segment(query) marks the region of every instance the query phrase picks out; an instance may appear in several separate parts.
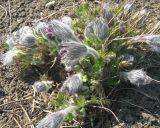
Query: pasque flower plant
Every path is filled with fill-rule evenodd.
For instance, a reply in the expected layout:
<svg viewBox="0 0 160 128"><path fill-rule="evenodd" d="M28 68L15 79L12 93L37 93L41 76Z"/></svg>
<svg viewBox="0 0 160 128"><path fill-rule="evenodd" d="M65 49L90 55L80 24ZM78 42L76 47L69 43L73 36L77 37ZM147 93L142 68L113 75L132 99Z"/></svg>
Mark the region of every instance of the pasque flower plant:
<svg viewBox="0 0 160 128"><path fill-rule="evenodd" d="M133 25L138 25L145 14L145 20L147 16L143 10L140 14L132 15L134 2L123 5L118 5L113 8L110 4L103 2L93 9L88 3L82 3L74 12L76 16L73 18L66 16L58 19L54 19L48 22L36 21L34 22L33 26L25 26L14 32L9 36L7 38L6 42L9 47L9 51L6 52L1 56L3 65L10 65L24 60L26 65L33 65L43 70L41 75L45 74L48 78L45 80L37 80L32 86L34 92L46 94L49 90L53 91L52 96L56 104L52 104L56 111L58 108L60 111L50 113L40 121L37 124L36 128L59 128L69 113L76 109L80 114L80 110L88 103L93 103L93 99L102 99L103 92L100 85L104 82L104 86L114 86L128 81L135 86L149 85L153 82L159 84L159 81L152 79L143 69L142 71L143 65L135 69L138 58L145 56L146 52L142 53L138 51L138 44L147 44L152 49L150 50L159 53L160 49L160 35L152 34L141 34L139 28L139 27ZM49 72L58 65L63 71L54 69L54 74L66 74L65 78L58 83L50 76ZM142 60L137 64L142 65L144 63L149 63ZM101 103L103 102L97 100L96 103ZM132 26L132 20L135 21ZM140 50L144 49L143 45ZM55 91L53 86L56 86ZM55 72L56 71L60 71L60 73ZM25 63L19 63L23 65ZM89 94L88 91L92 91Z"/></svg>

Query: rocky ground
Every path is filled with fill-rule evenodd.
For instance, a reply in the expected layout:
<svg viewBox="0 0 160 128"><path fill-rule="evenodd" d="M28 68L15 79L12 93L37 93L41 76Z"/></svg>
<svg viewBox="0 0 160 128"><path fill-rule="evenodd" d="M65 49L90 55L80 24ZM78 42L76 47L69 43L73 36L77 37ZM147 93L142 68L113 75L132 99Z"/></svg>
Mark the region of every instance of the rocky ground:
<svg viewBox="0 0 160 128"><path fill-rule="evenodd" d="M33 94L32 90L30 86L36 78L38 80L38 75L33 71L29 71L22 79L22 74L20 75L18 67L14 66L7 67L0 65L0 127L3 128L30 128L32 124L34 124L45 114L44 110L51 110L52 108L43 101L36 102L37 106L32 111L32 102L34 101ZM99 118L100 119L95 118L95 122L94 128L108 128L112 127L117 128L160 128L160 85L150 85L143 87L139 88L124 86L118 89L113 89L112 94L107 98L110 98L111 106L110 107L117 116L121 123L116 125L116 122L111 115L109 115ZM30 25L34 19L41 19L41 17L44 21L69 13L71 9L78 5L76 0L57 0L54 6L47 8L44 6L51 0L0 0L0 54L6 51L3 44L7 35L17 29L25 25ZM150 20L149 22L156 22L160 21L160 0L137 0L137 8L144 7L151 11ZM156 79L160 80L160 76L158 70L152 69L156 74ZM85 125L81 127L87 128L94 127L84 121ZM104 115L106 112L102 111L100 115ZM54 15L52 15L46 18L50 13ZM155 78L155 74L153 75Z"/></svg>

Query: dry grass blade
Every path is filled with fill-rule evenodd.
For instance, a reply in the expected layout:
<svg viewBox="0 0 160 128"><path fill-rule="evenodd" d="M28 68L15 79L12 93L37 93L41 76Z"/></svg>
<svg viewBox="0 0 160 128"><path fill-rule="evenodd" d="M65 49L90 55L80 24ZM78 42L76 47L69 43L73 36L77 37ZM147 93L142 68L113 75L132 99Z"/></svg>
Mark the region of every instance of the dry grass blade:
<svg viewBox="0 0 160 128"><path fill-rule="evenodd" d="M14 120L18 126L18 128L22 128L22 127L18 121L13 117Z"/></svg>
<svg viewBox="0 0 160 128"><path fill-rule="evenodd" d="M111 113L114 117L119 124L120 122L118 118L114 113L113 111L108 108L101 106L89 106L91 107L100 109L104 109L106 111Z"/></svg>
<svg viewBox="0 0 160 128"><path fill-rule="evenodd" d="M160 21L152 28L154 29L151 29L150 33L152 34L156 32L154 31L157 31L160 27Z"/></svg>
<svg viewBox="0 0 160 128"><path fill-rule="evenodd" d="M27 112L24 107L20 104L20 106L24 112L30 124L31 124L31 120Z"/></svg>
<svg viewBox="0 0 160 128"><path fill-rule="evenodd" d="M6 105L19 102L24 101L31 99L31 97L28 98L15 101L11 101L0 105L0 107L2 107Z"/></svg>
<svg viewBox="0 0 160 128"><path fill-rule="evenodd" d="M0 23L4 22L5 18L6 20L7 15L7 11L1 4L0 6L5 12L5 17L4 18ZM2 16L1 15L0 20L3 16L3 13Z"/></svg>
<svg viewBox="0 0 160 128"><path fill-rule="evenodd" d="M11 7L10 0L8 0L9 12L9 23L10 33L11 35L11 30L12 32L11 28L12 29L11 17L12 17L11 11Z"/></svg>
<svg viewBox="0 0 160 128"><path fill-rule="evenodd" d="M34 90L33 99L32 106L32 110L31 110L33 113L35 106L35 102L36 92Z"/></svg>

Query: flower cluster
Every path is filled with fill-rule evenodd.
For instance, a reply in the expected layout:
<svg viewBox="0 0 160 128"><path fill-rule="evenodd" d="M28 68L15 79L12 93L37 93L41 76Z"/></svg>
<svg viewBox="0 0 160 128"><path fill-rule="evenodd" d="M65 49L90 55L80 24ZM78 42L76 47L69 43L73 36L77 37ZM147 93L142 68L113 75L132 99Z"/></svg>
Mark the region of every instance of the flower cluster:
<svg viewBox="0 0 160 128"><path fill-rule="evenodd" d="M37 93L45 92L46 93L53 89L53 86L57 86L55 93L58 95L62 94L67 97L60 96L60 105L56 108L62 109L62 110L55 112L49 114L37 124L36 128L60 128L65 117L71 112L85 106L84 100L88 100L87 104L91 102L90 98L85 98L83 89L86 88L93 91L89 97L96 96L100 99L101 92L96 93L99 90L100 78L103 74L107 74L106 85L110 86L111 85L121 84L121 81L128 81L132 84L138 86L150 84L154 82L159 84L160 82L150 77L143 69L143 67L138 67L138 69L134 69L136 63L139 58L145 56L146 52L142 53L138 51L139 49L142 51L144 47L139 47L142 43L149 47L148 51L159 53L160 51L160 35L148 34L143 34L137 37L135 34L139 27L135 27L132 32L128 27L132 24L132 20L134 21L133 26L144 24L147 14L145 10L138 11L135 15L131 15L134 3L134 1L123 6L123 12L117 12L114 10L122 10L121 6L116 5L113 9L109 3L103 3L103 1L97 14L85 3L81 5L78 13L76 13L77 17L72 21L71 17L65 16L61 18L52 20L48 22L35 21L32 26L25 26L14 32L9 36L7 38L6 42L9 46L9 50L1 56L3 65L11 65L15 63L24 62L29 65L43 66L49 68L45 65L53 64L47 71L51 70L55 63L56 58L59 64L64 66L65 72L67 76L64 81L62 81L58 84L49 77L47 79L36 81L32 86L33 90ZM79 103L83 95L84 99L81 106ZM63 104L63 98L67 100ZM90 16L89 14L94 14L94 16ZM45 77L49 75L44 73Z"/></svg>

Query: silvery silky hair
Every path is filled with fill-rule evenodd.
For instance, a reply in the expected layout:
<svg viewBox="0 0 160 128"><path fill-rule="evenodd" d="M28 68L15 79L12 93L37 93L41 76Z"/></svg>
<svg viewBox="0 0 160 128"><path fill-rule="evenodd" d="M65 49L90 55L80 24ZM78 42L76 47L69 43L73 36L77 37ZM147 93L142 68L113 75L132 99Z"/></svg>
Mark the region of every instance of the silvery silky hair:
<svg viewBox="0 0 160 128"><path fill-rule="evenodd" d="M67 16L63 16L61 19L62 22L67 25L71 27L73 26L73 22L71 18L72 17Z"/></svg>
<svg viewBox="0 0 160 128"><path fill-rule="evenodd" d="M36 39L33 32L32 28L28 26L25 26L19 29L19 45L27 47L31 47L36 45Z"/></svg>
<svg viewBox="0 0 160 128"><path fill-rule="evenodd" d="M122 62L123 61L126 61L129 65L133 65L133 64L135 60L133 55L127 54L123 54L121 57Z"/></svg>
<svg viewBox="0 0 160 128"><path fill-rule="evenodd" d="M61 91L67 94L72 95L76 94L79 90L81 87L83 83L82 78L82 73L79 73L75 74L67 78L66 82L65 80L61 88Z"/></svg>
<svg viewBox="0 0 160 128"><path fill-rule="evenodd" d="M14 61L15 57L19 54L24 54L21 50L13 49L6 52L7 53L2 54L1 58L3 65L11 65L15 63L15 59Z"/></svg>
<svg viewBox="0 0 160 128"><path fill-rule="evenodd" d="M31 27L27 26L24 26L19 29L19 33L20 37L22 35L33 35L33 31Z"/></svg>
<svg viewBox="0 0 160 128"><path fill-rule="evenodd" d="M48 91L51 87L52 82L48 81L39 81L35 82L32 86L34 91L37 92L43 92Z"/></svg>
<svg viewBox="0 0 160 128"><path fill-rule="evenodd" d="M103 13L103 18L105 19L109 22L112 20L114 15L113 14L110 7L109 3L105 3L102 5Z"/></svg>
<svg viewBox="0 0 160 128"><path fill-rule="evenodd" d="M138 86L139 87L141 85L146 85L151 83L153 79L146 74L146 72L141 69L137 69L139 70L132 70L128 72L122 72L120 73L121 77L125 79L126 81L129 80L131 84L132 83L134 85Z"/></svg>
<svg viewBox="0 0 160 128"><path fill-rule="evenodd" d="M7 38L6 42L9 46L10 50L11 49L15 46L20 46L31 47L36 45L36 40L34 35L33 32L32 28L28 26L25 26L19 29L19 30L14 32L9 36L7 36Z"/></svg>
<svg viewBox="0 0 160 128"><path fill-rule="evenodd" d="M61 57L61 61L64 65L65 63L66 70L70 70L79 62L80 58L86 56L87 54L87 48L84 44L75 42L76 41L72 41L68 42L63 42L62 44L62 48L61 48L59 53Z"/></svg>
<svg viewBox="0 0 160 128"><path fill-rule="evenodd" d="M77 64L78 64L79 61L81 57L85 57L87 55L92 55L94 57L95 61L96 61L99 56L97 51L92 48L81 43L75 42L76 41L71 41L69 42L64 42L62 43L62 47L59 52L59 53L61 57L61 62L65 65L66 69L66 72L68 69L68 71L72 70L73 67Z"/></svg>
<svg viewBox="0 0 160 128"><path fill-rule="evenodd" d="M85 38L87 38L89 36L94 35L93 26L93 22L88 22L84 31Z"/></svg>
<svg viewBox="0 0 160 128"><path fill-rule="evenodd" d="M147 43L149 47L150 47L152 51L159 52L160 52L160 35L145 35L141 36L134 37L130 40L133 42L143 42Z"/></svg>
<svg viewBox="0 0 160 128"><path fill-rule="evenodd" d="M144 37L146 41L147 45L148 44L152 51L159 52L160 52L160 35L149 35Z"/></svg>
<svg viewBox="0 0 160 128"><path fill-rule="evenodd" d="M71 41L69 40L78 41L79 43L79 39L75 36L74 31L69 27L71 26L67 25L64 23L58 20L53 20L48 23L51 25L52 25L54 33L58 41L59 40L60 42L67 41Z"/></svg>
<svg viewBox="0 0 160 128"><path fill-rule="evenodd" d="M30 47L37 45L36 44L36 40L34 36L30 35L23 35L25 36L21 36L19 40L19 44L23 46Z"/></svg>
<svg viewBox="0 0 160 128"><path fill-rule="evenodd" d="M96 17L93 23L93 29L94 33L97 37L103 41L108 37L108 30L109 32L108 22L104 19L101 17L97 18Z"/></svg>
<svg viewBox="0 0 160 128"><path fill-rule="evenodd" d="M10 49L11 49L15 46L19 44L19 38L20 38L18 33L20 33L18 31L14 31L11 35L7 35L6 43L7 43Z"/></svg>
<svg viewBox="0 0 160 128"><path fill-rule="evenodd" d="M41 34L44 39L50 40L54 40L55 39L55 35L52 25L42 22L35 22L34 24L35 28L38 33L42 33Z"/></svg>
<svg viewBox="0 0 160 128"><path fill-rule="evenodd" d="M72 112L78 108L75 106L71 106L63 110L55 112L49 114L39 122L38 123L36 127L37 128L60 128L60 126L61 126L66 115Z"/></svg>
<svg viewBox="0 0 160 128"><path fill-rule="evenodd" d="M60 111L52 113L49 114L44 118L37 124L36 128L60 128L61 124L62 125L64 118L64 114Z"/></svg>

